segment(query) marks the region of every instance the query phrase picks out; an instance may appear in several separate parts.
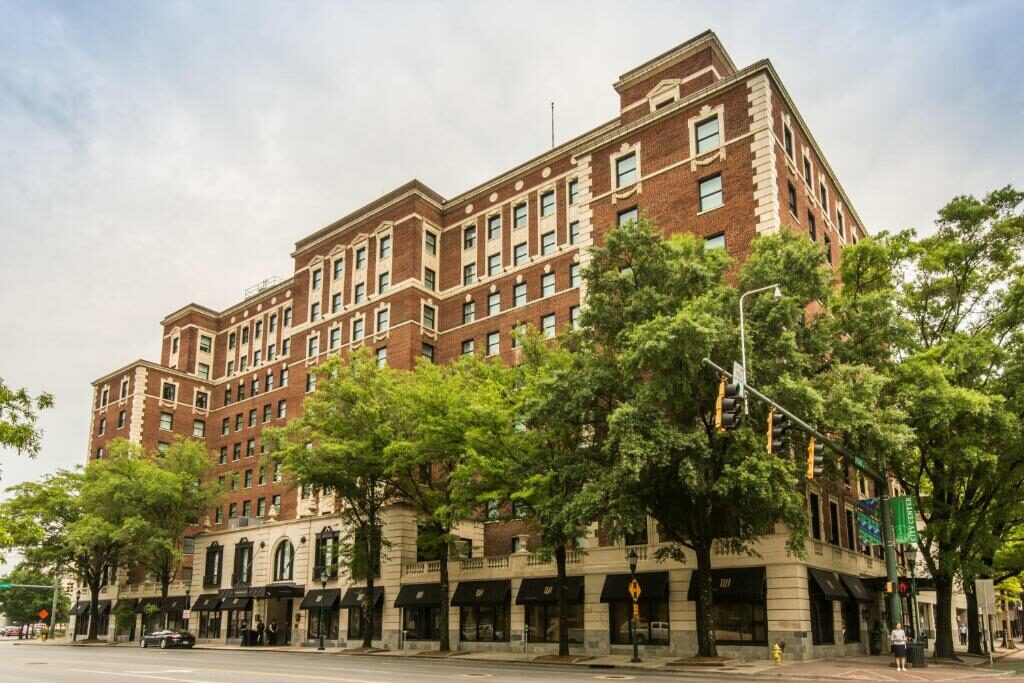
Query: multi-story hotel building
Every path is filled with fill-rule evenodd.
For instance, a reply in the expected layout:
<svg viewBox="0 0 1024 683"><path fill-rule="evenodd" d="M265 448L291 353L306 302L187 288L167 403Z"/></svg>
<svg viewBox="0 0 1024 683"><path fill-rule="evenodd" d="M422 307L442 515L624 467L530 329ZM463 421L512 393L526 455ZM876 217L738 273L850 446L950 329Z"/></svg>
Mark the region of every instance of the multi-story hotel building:
<svg viewBox="0 0 1024 683"><path fill-rule="evenodd" d="M204 442L228 493L182 546L188 558L165 605L147 578L124 568L104 591L103 613L123 600L140 615L126 635L146 626L145 604L154 604L178 624L189 593L190 627L205 642L232 641L257 618L279 625L279 643L311 643L318 634L320 604L330 644L360 644L359 621L348 613L359 591L342 574L321 585L319 568L342 529L330 502L288 485L261 465L262 431L300 415L304 396L315 389L309 369L328 357L368 346L382 363L409 369L420 355L442 364L470 352L517 362L511 331L525 321L552 335L573 322L583 299L580 271L588 262L588 248L613 226L644 214L667 233L690 232L743 260L756 236L789 228L822 245L831 261L864 233L863 223L773 66L767 59L738 69L714 33L706 32L622 75L614 84L622 106L610 121L457 196L446 199L415 179L296 242L291 277L266 282L223 311L190 303L164 317L160 362L134 361L95 380L88 457L102 459L110 440L122 436L155 451L179 436ZM767 657L770 644L784 639L787 655L806 658L867 651L870 630L883 607L871 578L884 574L882 561L858 548L852 513L856 499L874 493L855 478L832 488L808 487L811 524L806 561L785 555L783 535L764 540L759 558L716 555L715 597L720 650L743 657ZM384 532L392 542L377 585L382 647L435 647L437 610L449 609L452 642L462 649L555 650L554 565L531 553L531 534L523 521L465 521L465 557L451 561L452 604L440 605L437 562L417 561L415 515L399 504L389 509ZM625 545L594 534L570 558L573 650L588 653L620 652L628 648ZM654 561L659 539L652 523L649 533L625 540L640 554L642 641L648 653L689 655L696 651L695 604L688 594L693 564Z"/></svg>

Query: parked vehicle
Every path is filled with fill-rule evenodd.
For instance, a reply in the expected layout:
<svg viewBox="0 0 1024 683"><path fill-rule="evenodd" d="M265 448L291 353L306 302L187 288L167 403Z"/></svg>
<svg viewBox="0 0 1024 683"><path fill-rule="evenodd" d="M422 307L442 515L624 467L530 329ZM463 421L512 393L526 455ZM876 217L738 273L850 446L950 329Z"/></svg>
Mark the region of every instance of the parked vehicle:
<svg viewBox="0 0 1024 683"><path fill-rule="evenodd" d="M22 627L20 626L7 626L0 630L0 635L7 637L17 637L21 631Z"/></svg>
<svg viewBox="0 0 1024 683"><path fill-rule="evenodd" d="M651 622L649 630L647 623L641 620L638 625L637 638L638 644L646 644L649 638L652 644L668 644L670 635L670 626L668 622L657 621ZM628 641L630 634L630 623L632 622L627 621L619 628L623 638Z"/></svg>
<svg viewBox="0 0 1024 683"><path fill-rule="evenodd" d="M145 648L152 646L157 646L163 649L182 647L187 648L192 648L195 643L195 636L186 631L166 629L152 632L143 636L140 640L140 647Z"/></svg>

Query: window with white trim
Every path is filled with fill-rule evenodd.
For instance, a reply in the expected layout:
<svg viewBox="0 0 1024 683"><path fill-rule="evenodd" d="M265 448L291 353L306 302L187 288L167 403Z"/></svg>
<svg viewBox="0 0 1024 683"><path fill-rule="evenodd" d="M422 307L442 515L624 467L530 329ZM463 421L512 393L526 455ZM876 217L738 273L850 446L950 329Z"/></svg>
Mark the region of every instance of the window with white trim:
<svg viewBox="0 0 1024 683"><path fill-rule="evenodd" d="M488 295L488 315L495 315L500 312L501 302L501 297L500 292L493 292Z"/></svg>
<svg viewBox="0 0 1024 683"><path fill-rule="evenodd" d="M500 334L495 331L487 334L487 356L493 356L500 353Z"/></svg>
<svg viewBox="0 0 1024 683"><path fill-rule="evenodd" d="M545 339L550 339L555 337L555 330L556 318L554 313L541 316L540 323L540 329Z"/></svg>
<svg viewBox="0 0 1024 683"><path fill-rule="evenodd" d="M379 238L379 258L384 259L390 257L391 253L391 241L392 239L390 235L386 235Z"/></svg>
<svg viewBox="0 0 1024 683"><path fill-rule="evenodd" d="M528 246L526 242L524 242L514 246L514 253L513 257L515 266L518 266L528 262Z"/></svg>
<svg viewBox="0 0 1024 683"><path fill-rule="evenodd" d="M616 187L620 188L635 183L637 179L637 160L635 151L620 157L615 160L616 176Z"/></svg>
<svg viewBox="0 0 1024 683"><path fill-rule="evenodd" d="M422 321L424 328L431 330L436 330L436 309L432 306L424 305L422 313Z"/></svg>
<svg viewBox="0 0 1024 683"><path fill-rule="evenodd" d="M487 267L489 276L497 275L501 273L501 254L492 254L488 256Z"/></svg>
<svg viewBox="0 0 1024 683"><path fill-rule="evenodd" d="M555 195L554 191L549 191L544 193L540 197L540 216L544 217L555 214Z"/></svg>
<svg viewBox="0 0 1024 683"><path fill-rule="evenodd" d="M556 291L555 280L555 274L553 273L544 273L541 277L541 297L553 295Z"/></svg>
<svg viewBox="0 0 1024 683"><path fill-rule="evenodd" d="M385 308L377 311L376 318L376 331L379 333L387 330L389 326L389 309Z"/></svg>
<svg viewBox="0 0 1024 683"><path fill-rule="evenodd" d="M463 284L467 285L475 283L476 279L476 264L474 263L463 265Z"/></svg>
<svg viewBox="0 0 1024 683"><path fill-rule="evenodd" d="M491 216L487 218L487 236L488 240L494 240L501 236L501 218L500 214Z"/></svg>
<svg viewBox="0 0 1024 683"><path fill-rule="evenodd" d="M695 127L695 132L696 148L697 154L701 154L719 147L720 143L719 117L716 115L698 122Z"/></svg>
<svg viewBox="0 0 1024 683"><path fill-rule="evenodd" d="M541 251L542 255L548 255L555 252L556 246L555 232L551 231L543 234L541 237Z"/></svg>
<svg viewBox="0 0 1024 683"><path fill-rule="evenodd" d="M463 228L463 249L469 249L474 247L476 242L476 227L471 225Z"/></svg>
<svg viewBox="0 0 1024 683"><path fill-rule="evenodd" d="M517 205L513 208L514 223L513 225L514 229L518 229L526 227L528 221L527 206L525 202Z"/></svg>
<svg viewBox="0 0 1024 683"><path fill-rule="evenodd" d="M716 208L723 204L722 178L720 173L703 179L699 183L699 209L701 212Z"/></svg>
<svg viewBox="0 0 1024 683"><path fill-rule="evenodd" d="M462 304L462 321L464 325L472 322L475 320L475 301L469 301Z"/></svg>

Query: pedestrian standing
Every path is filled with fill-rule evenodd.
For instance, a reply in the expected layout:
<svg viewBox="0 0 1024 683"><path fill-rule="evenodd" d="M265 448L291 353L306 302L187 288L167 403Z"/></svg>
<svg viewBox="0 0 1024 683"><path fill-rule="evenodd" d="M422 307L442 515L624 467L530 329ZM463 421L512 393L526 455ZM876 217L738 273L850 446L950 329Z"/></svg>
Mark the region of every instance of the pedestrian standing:
<svg viewBox="0 0 1024 683"><path fill-rule="evenodd" d="M257 623L256 630L256 645L263 645L263 639L265 627L262 619L259 619Z"/></svg>
<svg viewBox="0 0 1024 683"><path fill-rule="evenodd" d="M272 646L276 645L276 639L278 627L277 628L276 620L271 620L267 630L268 636L268 644Z"/></svg>
<svg viewBox="0 0 1024 683"><path fill-rule="evenodd" d="M965 623L961 622L959 625L959 635L960 645L965 646L968 644L968 632L967 627Z"/></svg>
<svg viewBox="0 0 1024 683"><path fill-rule="evenodd" d="M907 637L901 623L897 623L891 633L891 642L897 665L897 671L906 671Z"/></svg>

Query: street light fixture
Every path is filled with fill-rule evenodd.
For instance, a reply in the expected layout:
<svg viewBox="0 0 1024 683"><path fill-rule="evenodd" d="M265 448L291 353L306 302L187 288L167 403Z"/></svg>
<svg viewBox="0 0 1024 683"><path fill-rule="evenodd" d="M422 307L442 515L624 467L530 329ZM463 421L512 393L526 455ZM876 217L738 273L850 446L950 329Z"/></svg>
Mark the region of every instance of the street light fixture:
<svg viewBox="0 0 1024 683"><path fill-rule="evenodd" d="M770 290L773 290L773 298L778 299L782 296L780 285L776 284L770 285L745 292L740 296L739 303L741 342L741 360L744 376L742 382L745 386L749 376L746 355L745 334L744 299L750 295ZM744 400L745 414L747 411L747 404Z"/></svg>
<svg viewBox="0 0 1024 683"><path fill-rule="evenodd" d="M641 662L638 652L638 635L637 633L639 624L637 598L633 596L633 607L631 635L633 655L630 663L637 663ZM639 557L635 549L631 549L627 556L632 581L636 581L636 570Z"/></svg>
<svg viewBox="0 0 1024 683"><path fill-rule="evenodd" d="M75 625L73 635L73 641L77 641L77 633L79 625L80 616L78 613L78 604L80 601L80 597L81 591L77 588L75 596L75 604L74 608L75 614Z"/></svg>
<svg viewBox="0 0 1024 683"><path fill-rule="evenodd" d="M324 604L326 600L326 586L328 579L328 574L325 567L321 572L321 583L322 587L319 614L318 632L319 636L319 645L318 650L322 651L325 649L324 644L323 622L324 620Z"/></svg>

